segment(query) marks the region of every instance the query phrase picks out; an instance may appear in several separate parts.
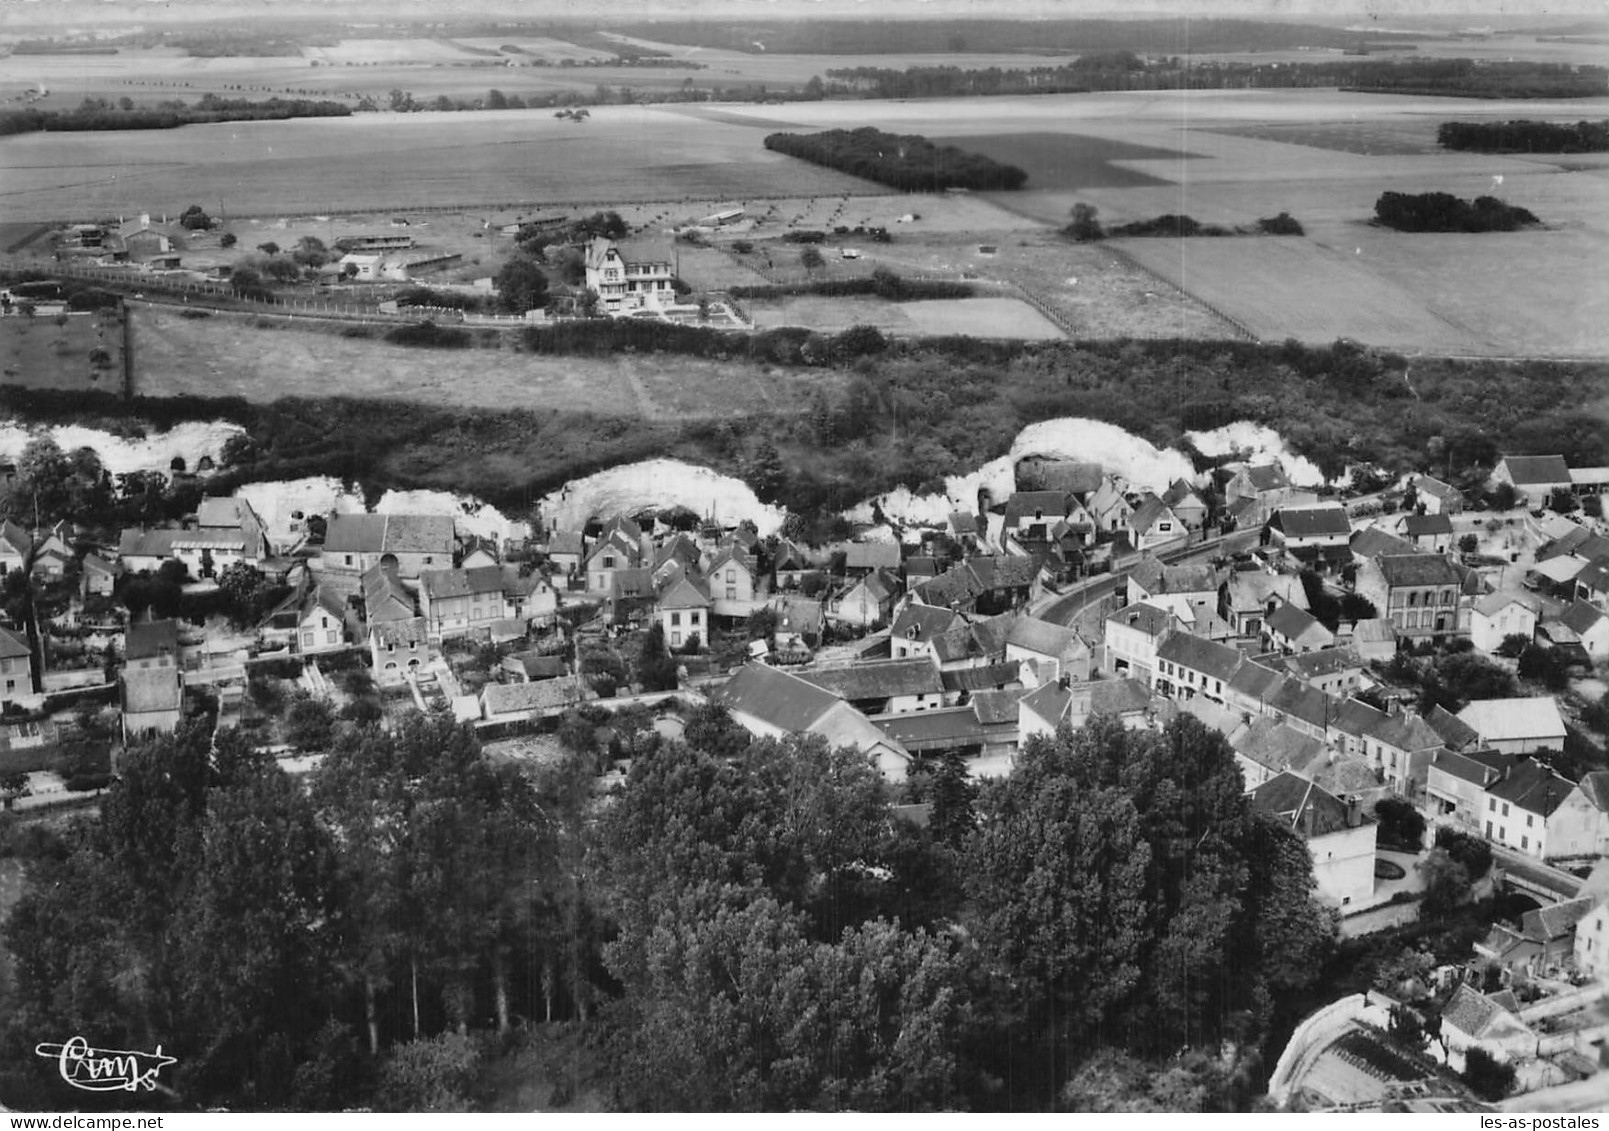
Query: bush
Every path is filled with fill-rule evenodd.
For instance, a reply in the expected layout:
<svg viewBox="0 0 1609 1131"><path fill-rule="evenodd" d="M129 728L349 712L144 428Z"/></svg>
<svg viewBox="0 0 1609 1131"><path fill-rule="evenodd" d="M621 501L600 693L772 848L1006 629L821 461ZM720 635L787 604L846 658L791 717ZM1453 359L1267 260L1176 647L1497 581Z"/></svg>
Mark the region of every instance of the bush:
<svg viewBox="0 0 1609 1131"><path fill-rule="evenodd" d="M1492 852L1489 844L1483 839L1444 825L1437 828L1435 839L1435 848L1442 850L1454 861L1462 865L1471 879L1477 880L1485 876L1492 864Z"/></svg>
<svg viewBox="0 0 1609 1131"><path fill-rule="evenodd" d="M1465 1068L1462 1074L1463 1079L1476 1094L1489 1102L1496 1102L1506 1097L1514 1086L1517 1071L1513 1065L1500 1062L1482 1047L1476 1044L1468 1049L1465 1056Z"/></svg>
<svg viewBox="0 0 1609 1131"><path fill-rule="evenodd" d="M385 337L388 342L408 346L432 348L465 348L471 343L471 336L467 331L457 328L441 327L430 321L400 326L388 332Z"/></svg>
<svg viewBox="0 0 1609 1131"><path fill-rule="evenodd" d="M1288 236L1301 236L1305 234L1303 226L1287 212L1281 212L1274 217L1258 219L1258 229L1265 234Z"/></svg>
<svg viewBox="0 0 1609 1131"><path fill-rule="evenodd" d="M1488 196L1478 197L1472 203L1442 192L1407 194L1387 191L1376 202L1376 221L1382 225L1404 232L1475 232L1512 231L1524 226L1540 224L1538 218L1527 210Z"/></svg>
<svg viewBox="0 0 1609 1131"><path fill-rule="evenodd" d="M1380 839L1393 845L1408 846L1408 850L1417 852L1421 848L1425 824L1424 818L1410 802L1397 797L1386 797L1377 802L1374 812L1380 823L1379 831Z"/></svg>
<svg viewBox="0 0 1609 1131"><path fill-rule="evenodd" d="M480 1067L481 1055L477 1046L469 1037L447 1031L433 1038L415 1040L395 1047L380 1071L377 1101L384 1110L399 1112L461 1112L469 1110L468 1094Z"/></svg>

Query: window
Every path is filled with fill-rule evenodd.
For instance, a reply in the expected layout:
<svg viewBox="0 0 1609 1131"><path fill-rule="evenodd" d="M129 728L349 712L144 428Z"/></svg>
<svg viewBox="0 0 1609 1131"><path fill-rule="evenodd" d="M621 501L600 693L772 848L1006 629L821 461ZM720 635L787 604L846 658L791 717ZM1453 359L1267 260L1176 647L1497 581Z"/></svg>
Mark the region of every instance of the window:
<svg viewBox="0 0 1609 1131"><path fill-rule="evenodd" d="M670 624L673 628L680 626L681 621L680 612L671 612L670 617Z"/></svg>
<svg viewBox="0 0 1609 1131"><path fill-rule="evenodd" d="M1488 798L1488 807L1490 812L1495 812L1497 803L1495 798Z"/></svg>
<svg viewBox="0 0 1609 1131"><path fill-rule="evenodd" d="M1521 840L1521 849L1528 849L1528 837L1522 835Z"/></svg>
<svg viewBox="0 0 1609 1131"><path fill-rule="evenodd" d="M1502 816L1506 818L1509 814L1510 808L1509 804L1505 802L1502 806Z"/></svg>
<svg viewBox="0 0 1609 1131"><path fill-rule="evenodd" d="M330 630L327 634L327 638L326 642L333 645L339 642L338 637L338 632L335 630Z"/></svg>
<svg viewBox="0 0 1609 1131"><path fill-rule="evenodd" d="M6 681L6 691L9 693L15 691L16 686L16 682L13 678Z"/></svg>
<svg viewBox="0 0 1609 1131"><path fill-rule="evenodd" d="M1527 814L1526 819L1526 824L1527 828L1534 827L1534 816L1531 814Z"/></svg>
<svg viewBox="0 0 1609 1131"><path fill-rule="evenodd" d="M615 557L612 555L605 555L603 563L604 568L611 569L615 567L616 563Z"/></svg>
<svg viewBox="0 0 1609 1131"><path fill-rule="evenodd" d="M735 569L728 568L726 580L729 585L736 582L736 573Z"/></svg>
<svg viewBox="0 0 1609 1131"><path fill-rule="evenodd" d="M681 634L678 630L671 633L671 642L672 646L679 646L681 643Z"/></svg>
<svg viewBox="0 0 1609 1131"><path fill-rule="evenodd" d="M1407 604L1411 607L1417 605L1418 594L1417 592L1409 591Z"/></svg>
<svg viewBox="0 0 1609 1131"><path fill-rule="evenodd" d="M302 633L302 642L304 647L311 647L315 641L315 633L311 630L307 630Z"/></svg>
<svg viewBox="0 0 1609 1131"><path fill-rule="evenodd" d="M345 555L345 565L350 566L354 565L354 560L353 555L347 554L349 555Z"/></svg>
<svg viewBox="0 0 1609 1131"><path fill-rule="evenodd" d="M1488 838L1491 838L1493 834L1493 826L1492 821L1488 820L1485 824L1485 833Z"/></svg>

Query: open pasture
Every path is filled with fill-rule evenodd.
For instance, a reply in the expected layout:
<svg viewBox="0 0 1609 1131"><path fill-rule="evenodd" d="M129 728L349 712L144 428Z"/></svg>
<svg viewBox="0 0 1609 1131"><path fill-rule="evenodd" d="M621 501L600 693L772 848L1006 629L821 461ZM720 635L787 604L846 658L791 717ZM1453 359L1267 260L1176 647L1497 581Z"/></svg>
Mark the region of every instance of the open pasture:
<svg viewBox="0 0 1609 1131"><path fill-rule="evenodd" d="M0 318L0 384L46 389L118 391L121 387L123 368L123 329L116 319L96 313L29 317L14 313ZM107 358L97 366L90 357L98 350L104 350Z"/></svg>
<svg viewBox="0 0 1609 1131"><path fill-rule="evenodd" d="M838 297L816 296L795 296L744 302L758 327L768 329L787 326L803 326L826 333L837 333L857 325L870 325L898 337L923 337L962 334L980 338L1016 338L1034 340L1056 340L1064 337L1062 330L1027 303L1010 297L988 297L896 303L869 296Z"/></svg>
<svg viewBox="0 0 1609 1131"><path fill-rule="evenodd" d="M1167 183L1155 176L1123 163L1144 160L1185 160L1191 155L1104 137L1054 132L1018 133L935 137L935 143L950 145L1022 168L1028 175L1029 189L1127 188Z"/></svg>

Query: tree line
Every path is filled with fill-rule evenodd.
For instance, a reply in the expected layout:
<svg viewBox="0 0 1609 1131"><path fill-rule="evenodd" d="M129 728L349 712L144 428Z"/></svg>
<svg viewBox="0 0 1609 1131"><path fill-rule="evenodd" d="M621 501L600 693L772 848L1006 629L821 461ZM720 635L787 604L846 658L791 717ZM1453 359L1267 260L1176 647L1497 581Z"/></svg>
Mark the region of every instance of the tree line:
<svg viewBox="0 0 1609 1131"><path fill-rule="evenodd" d="M938 192L953 188L973 190L1013 190L1021 188L1028 176L1022 169L950 146L940 146L919 135L894 135L868 126L850 131L831 130L813 134L774 133L763 139L766 148L906 191Z"/></svg>
<svg viewBox="0 0 1609 1131"><path fill-rule="evenodd" d="M98 816L31 844L28 885L4 932L18 975L0 1038L0 1092L13 1107L60 1107L54 1065L27 1054L41 1033L88 1033L103 1047L163 1048L179 1060L167 1078L174 1104L255 1109L456 1110L471 1104L467 1067L520 1022L586 1021L605 1066L610 1104L632 1110L1041 1110L1082 1106L1090 1065L1112 1059L1176 1075L1169 1100L1189 1110L1235 1110L1253 1103L1276 997L1308 989L1334 945L1334 917L1314 901L1311 857L1289 828L1252 810L1225 739L1187 716L1158 732L1131 732L1111 719L1030 741L1010 778L978 785L955 755L924 766L897 792L865 755L811 738L753 740L718 707L691 708L684 740L664 741L644 718L568 716L558 731L567 754L541 771L487 758L466 726L416 714L390 733L355 721L335 725L322 763L299 783L235 730L212 737L203 723L131 748ZM611 753L632 759L624 785L599 804L592 784L604 758L596 722L610 721ZM925 827L896 818L890 804L917 798L931 807ZM1106 1101L1156 1106L1153 1086Z"/></svg>
<svg viewBox="0 0 1609 1131"><path fill-rule="evenodd" d="M1609 151L1609 119L1597 121L1582 120L1575 123L1559 123L1530 120L1512 120L1496 122L1443 122L1438 129L1438 143L1447 149L1496 153L1580 153Z"/></svg>
<svg viewBox="0 0 1609 1131"><path fill-rule="evenodd" d="M193 124L239 121L278 120L309 117L342 117L351 115L352 108L342 103L328 100L270 98L266 100L224 99L209 93L190 106L176 100L156 109L136 108L126 97L118 108L102 99L87 99L72 111L50 111L31 108L0 113L0 135L47 131L89 131L167 129Z"/></svg>

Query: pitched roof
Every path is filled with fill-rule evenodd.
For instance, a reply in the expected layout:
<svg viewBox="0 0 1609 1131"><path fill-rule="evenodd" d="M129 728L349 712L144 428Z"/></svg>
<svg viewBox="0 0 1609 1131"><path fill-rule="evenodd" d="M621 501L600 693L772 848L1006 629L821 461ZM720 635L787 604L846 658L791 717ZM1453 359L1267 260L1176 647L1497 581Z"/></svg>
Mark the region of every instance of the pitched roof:
<svg viewBox="0 0 1609 1131"><path fill-rule="evenodd" d="M1463 499L1463 493L1456 488L1436 478L1426 475L1418 475L1414 481L1417 492L1448 501L1454 501Z"/></svg>
<svg viewBox="0 0 1609 1131"><path fill-rule="evenodd" d="M1246 698L1266 703L1279 691L1286 681L1285 677L1277 670L1262 661L1247 661L1236 671L1229 685L1234 692Z"/></svg>
<svg viewBox="0 0 1609 1131"><path fill-rule="evenodd" d="M1466 983L1461 983L1440 1013L1442 1021L1473 1037L1482 1036L1492 1021L1505 1011L1495 1002Z"/></svg>
<svg viewBox="0 0 1609 1131"><path fill-rule="evenodd" d="M948 692L972 692L1000 688L1020 680L1020 662L1016 660L1007 660L970 667L943 671L939 673L943 689Z"/></svg>
<svg viewBox="0 0 1609 1131"><path fill-rule="evenodd" d="M1532 759L1521 759L1516 762L1507 776L1487 787L1487 794L1533 813L1547 817L1557 810L1576 787L1572 782Z"/></svg>
<svg viewBox="0 0 1609 1131"><path fill-rule="evenodd" d="M130 714L179 710L182 705L182 683L177 668L129 668L122 673L122 710Z"/></svg>
<svg viewBox="0 0 1609 1131"><path fill-rule="evenodd" d="M476 594L503 593L508 580L503 566L495 565L465 569L422 570L419 577L421 591L432 601L472 596Z"/></svg>
<svg viewBox="0 0 1609 1131"><path fill-rule="evenodd" d="M1142 499L1140 504L1131 514L1128 521L1130 528L1142 535L1153 528L1156 524L1165 518L1170 518L1175 522L1179 521L1165 502L1153 493L1147 492Z"/></svg>
<svg viewBox="0 0 1609 1131"><path fill-rule="evenodd" d="M712 604L708 584L704 579L682 574L671 580L659 594L657 605L662 610L672 610L704 608Z"/></svg>
<svg viewBox="0 0 1609 1131"><path fill-rule="evenodd" d="M584 537L581 531L554 530L549 536L547 548L548 555L571 554L579 556L584 550Z"/></svg>
<svg viewBox="0 0 1609 1131"><path fill-rule="evenodd" d="M167 557L171 555L174 537L181 532L170 529L160 529L146 530L138 528L125 528L120 533L118 554L123 558L138 556ZM3 539L9 543L10 539Z"/></svg>
<svg viewBox="0 0 1609 1131"><path fill-rule="evenodd" d="M591 696L585 684L577 675L536 681L503 684L491 683L484 688L482 699L485 714L491 716L519 712L556 710L583 702Z"/></svg>
<svg viewBox="0 0 1609 1131"><path fill-rule="evenodd" d="M1315 837L1346 830L1348 809L1346 804L1314 783L1289 771L1285 770L1251 791L1250 799L1253 806L1274 816L1303 837Z"/></svg>
<svg viewBox="0 0 1609 1131"><path fill-rule="evenodd" d="M1404 531L1412 538L1451 534L1453 530L1450 516L1444 513L1434 514L1411 514L1404 517L1403 524Z"/></svg>
<svg viewBox="0 0 1609 1131"><path fill-rule="evenodd" d="M1464 578L1447 558L1434 554L1388 555L1378 557L1378 565L1388 585L1393 587L1416 586L1461 585Z"/></svg>
<svg viewBox="0 0 1609 1131"><path fill-rule="evenodd" d="M25 638L8 628L0 626L0 659L32 658L32 652Z"/></svg>
<svg viewBox="0 0 1609 1131"><path fill-rule="evenodd" d="M1282 467L1276 463L1260 465L1248 465L1243 469L1243 473L1254 489L1258 492L1275 490L1290 487L1291 484Z"/></svg>
<svg viewBox="0 0 1609 1131"><path fill-rule="evenodd" d="M1268 701L1269 709L1319 728L1327 728L1333 705L1332 697L1316 688L1297 680L1285 678Z"/></svg>
<svg viewBox="0 0 1609 1131"><path fill-rule="evenodd" d="M1324 743L1294 729L1282 721L1261 715L1229 736L1230 747L1238 754L1276 773L1291 770L1304 773L1311 764L1323 756L1326 748Z"/></svg>
<svg viewBox="0 0 1609 1131"><path fill-rule="evenodd" d="M1523 913L1521 921L1523 933L1529 938L1542 942L1552 941L1573 932L1578 921L1594 909L1596 901L1590 898L1579 898L1549 905Z"/></svg>
<svg viewBox="0 0 1609 1131"><path fill-rule="evenodd" d="M1024 616L1014 621L1010 626L1006 639L1007 644L1055 658L1088 650L1076 630L1033 617Z"/></svg>
<svg viewBox="0 0 1609 1131"><path fill-rule="evenodd" d="M756 572L756 563L754 557L746 552L741 543L731 542L723 545L712 558L707 572L712 578L721 568L734 565L752 575Z"/></svg>
<svg viewBox="0 0 1609 1131"><path fill-rule="evenodd" d="M981 593L993 590L1022 588L1031 585L1038 572L1038 566L1034 559L1017 555L979 555L968 559L960 568L969 571L975 580L975 592Z"/></svg>
<svg viewBox="0 0 1609 1131"><path fill-rule="evenodd" d="M1587 799L1601 812L1609 812L1609 771L1599 770L1588 773L1581 778L1579 785Z"/></svg>
<svg viewBox="0 0 1609 1131"><path fill-rule="evenodd" d="M957 535L978 533L977 515L967 512L958 511L949 513L948 522L951 530Z"/></svg>
<svg viewBox="0 0 1609 1131"><path fill-rule="evenodd" d="M1025 707L1041 718L1053 725L1058 725L1066 716L1074 700L1072 691L1058 682L1050 682L1042 685L1024 695L1019 701L1020 707Z"/></svg>
<svg viewBox="0 0 1609 1131"><path fill-rule="evenodd" d="M652 571L644 566L638 568L616 569L610 574L611 594L612 599L652 597L653 593L653 584Z"/></svg>
<svg viewBox="0 0 1609 1131"><path fill-rule="evenodd" d="M102 573L115 576L120 572L120 567L93 553L85 553L81 565L84 572L89 573Z"/></svg>
<svg viewBox="0 0 1609 1131"><path fill-rule="evenodd" d="M412 596L402 585L395 572L384 565L377 563L364 571L361 577L362 594L365 602L366 618L370 623L412 619L414 615L414 601Z"/></svg>
<svg viewBox="0 0 1609 1131"><path fill-rule="evenodd" d="M947 608L911 603L901 610L895 618L890 631L890 638L908 639L920 643L929 643L952 627L959 619L958 614Z"/></svg>
<svg viewBox="0 0 1609 1131"><path fill-rule="evenodd" d="M450 516L389 514L337 514L328 519L324 544L324 553L403 553L450 554L454 545L454 522Z"/></svg>
<svg viewBox="0 0 1609 1131"><path fill-rule="evenodd" d="M1388 555L1402 556L1414 554L1415 550L1411 543L1378 527L1364 527L1354 532L1350 539L1349 544L1354 555L1365 559L1378 558Z"/></svg>
<svg viewBox="0 0 1609 1131"><path fill-rule="evenodd" d="M1343 734L1360 737L1373 732L1373 729L1387 718L1386 714L1369 704L1353 698L1347 698L1337 704L1329 719L1328 728Z"/></svg>
<svg viewBox="0 0 1609 1131"><path fill-rule="evenodd" d="M685 533L679 532L657 548L654 555L654 568L657 570L673 560L688 566L694 565L701 559L702 555L696 543Z"/></svg>
<svg viewBox="0 0 1609 1131"><path fill-rule="evenodd" d="M176 621L168 619L129 624L126 631L124 646L124 657L128 662L163 656L177 657L179 652L178 626Z"/></svg>
<svg viewBox="0 0 1609 1131"><path fill-rule="evenodd" d="M1506 770L1511 769L1518 759L1517 755L1503 754L1493 751L1440 751L1433 756L1431 766L1461 780L1472 783L1484 790L1491 783L1499 779Z"/></svg>
<svg viewBox="0 0 1609 1131"><path fill-rule="evenodd" d="M1354 624L1352 638L1354 646L1361 643L1395 643L1397 631L1389 619L1381 617L1363 619Z"/></svg>
<svg viewBox="0 0 1609 1131"><path fill-rule="evenodd" d="M824 608L819 600L797 597L780 597L772 599L770 606L776 613L776 623L778 632L815 634L819 632L824 621Z"/></svg>
<svg viewBox="0 0 1609 1131"><path fill-rule="evenodd" d="M1038 514L1042 517L1062 517L1068 513L1067 494L1060 490L1034 490L1015 492L1005 503L1004 522L1009 529L1020 525L1023 519L1032 517Z"/></svg>
<svg viewBox="0 0 1609 1131"><path fill-rule="evenodd" d="M1587 602L1577 599L1559 615L1561 621L1579 635L1584 635L1605 619L1605 614Z"/></svg>
<svg viewBox="0 0 1609 1131"><path fill-rule="evenodd" d="M1347 671L1361 667L1361 663L1355 653L1345 648L1329 647L1309 652L1278 657L1278 661L1290 674L1308 681L1325 676Z"/></svg>
<svg viewBox="0 0 1609 1131"><path fill-rule="evenodd" d="M1508 455L1501 458L1506 467L1510 478L1517 487L1566 483L1571 481L1568 465L1562 455Z"/></svg>
<svg viewBox="0 0 1609 1131"><path fill-rule="evenodd" d="M1157 648L1157 660L1168 660L1181 666L1213 677L1226 683L1230 682L1244 658L1238 650L1182 632L1176 631L1165 637Z"/></svg>
<svg viewBox="0 0 1609 1131"><path fill-rule="evenodd" d="M838 697L802 677L767 665L751 663L738 670L726 683L711 692L710 698L736 712L742 712L789 733L804 732L841 701Z"/></svg>
<svg viewBox="0 0 1609 1131"><path fill-rule="evenodd" d="M1541 602L1531 594L1505 590L1499 590L1492 593L1484 595L1475 602L1473 608L1475 612L1487 617L1492 617L1511 605L1518 605L1534 614L1541 612ZM1587 609L1593 608L1588 604Z"/></svg>
<svg viewBox="0 0 1609 1131"><path fill-rule="evenodd" d="M1278 597L1301 608L1308 607L1308 600L1299 576L1292 574L1271 574L1259 569L1230 572L1226 581L1230 609L1248 611L1262 607L1272 598Z"/></svg>
<svg viewBox="0 0 1609 1131"><path fill-rule="evenodd" d="M1161 496L1162 501L1171 508L1177 508L1181 505L1187 504L1192 507L1198 507L1204 505L1198 492L1188 483L1182 479L1175 479Z"/></svg>
<svg viewBox="0 0 1609 1131"><path fill-rule="evenodd" d="M1449 712L1438 703L1424 716L1426 722L1440 737L1451 750L1461 750L1476 744L1480 737L1477 731L1457 716Z"/></svg>
<svg viewBox="0 0 1609 1131"><path fill-rule="evenodd" d="M1566 729L1556 701L1551 695L1534 697L1504 698L1473 701L1457 714L1458 719L1477 732L1484 741L1492 742L1557 736L1562 742Z"/></svg>
<svg viewBox="0 0 1609 1131"><path fill-rule="evenodd" d="M1336 503L1309 506L1279 508L1269 520L1269 526L1280 530L1287 535L1294 538L1325 537L1346 537L1350 535L1351 526L1344 507Z"/></svg>
<svg viewBox="0 0 1609 1131"><path fill-rule="evenodd" d="M1315 629L1323 630L1325 635L1329 635L1320 622L1308 612L1288 602L1282 602L1267 618L1266 623L1269 630L1291 640L1298 640Z"/></svg>
<svg viewBox="0 0 1609 1131"><path fill-rule="evenodd" d="M379 622L369 621L369 633L371 638L381 645L391 645L406 646L428 642L428 625L424 618L418 616Z"/></svg>
<svg viewBox="0 0 1609 1131"><path fill-rule="evenodd" d="M808 682L843 699L851 701L887 698L904 695L943 694L944 684L937 669L925 658L917 657L855 664L842 667L797 671L797 675Z"/></svg>
<svg viewBox="0 0 1609 1131"><path fill-rule="evenodd" d="M1026 689L1020 688L980 690L971 695L970 704L980 724L987 726L1015 724L1018 718L1018 703L1026 695Z"/></svg>
<svg viewBox="0 0 1609 1131"><path fill-rule="evenodd" d="M1382 743L1409 753L1435 749L1444 745L1439 734L1418 715L1406 713L1384 717L1365 733Z"/></svg>
<svg viewBox="0 0 1609 1131"><path fill-rule="evenodd" d="M1031 481L1036 481L1044 488L1075 494L1086 494L1099 488L1104 478L1103 468L1099 463L1053 460L1037 460L1027 474Z"/></svg>
<svg viewBox="0 0 1609 1131"><path fill-rule="evenodd" d="M1218 574L1210 564L1166 565L1148 552L1128 573L1128 577L1149 595L1208 592L1218 588Z"/></svg>

